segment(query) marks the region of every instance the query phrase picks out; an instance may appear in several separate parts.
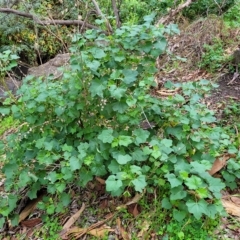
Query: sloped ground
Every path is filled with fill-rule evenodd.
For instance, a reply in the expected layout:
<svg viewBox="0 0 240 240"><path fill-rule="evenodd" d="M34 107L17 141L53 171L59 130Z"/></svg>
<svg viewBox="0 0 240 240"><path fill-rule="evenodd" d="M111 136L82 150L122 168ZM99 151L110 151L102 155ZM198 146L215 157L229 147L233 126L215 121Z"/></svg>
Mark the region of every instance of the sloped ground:
<svg viewBox="0 0 240 240"><path fill-rule="evenodd" d="M213 103L220 102L226 102L226 101L231 99L237 101L239 101L240 99L240 80L239 76L232 84L229 84L233 77L233 74L229 73L227 73L220 77L217 81L217 83L219 86L217 90L213 92L211 98L210 98Z"/></svg>
<svg viewBox="0 0 240 240"><path fill-rule="evenodd" d="M180 26L181 34L168 39L169 47L169 52L161 56L157 59L157 66L159 70L158 74L156 76L156 80L160 89L161 89L166 81L180 82L193 81L197 81L201 79L207 79L218 84L219 88L213 91L211 96L207 98L206 104L211 108L218 110L220 106L225 106L229 100L240 101L240 76L231 84L228 83L233 79L234 73L230 72L229 67L231 64L231 56L234 50L238 48L237 44L240 40L239 31L225 28L221 19L214 17L208 17L210 18L200 19L190 24L183 22ZM225 64L212 74L199 67L199 63L204 53L204 44L213 45L217 38L225 42L227 46L224 50L224 57L226 60ZM228 41L232 43L231 46L227 45Z"/></svg>

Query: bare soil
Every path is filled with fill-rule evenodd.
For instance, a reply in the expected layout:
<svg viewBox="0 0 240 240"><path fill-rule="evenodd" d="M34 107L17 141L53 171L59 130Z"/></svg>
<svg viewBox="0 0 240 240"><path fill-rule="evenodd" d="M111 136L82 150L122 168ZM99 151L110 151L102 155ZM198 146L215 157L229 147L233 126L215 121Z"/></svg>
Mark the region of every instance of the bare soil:
<svg viewBox="0 0 240 240"><path fill-rule="evenodd" d="M231 73L227 73L220 77L217 82L219 86L212 94L210 98L213 103L225 102L226 104L230 99L238 101L240 100L240 77L237 78L233 83L228 85L228 83L232 80L233 76L233 74Z"/></svg>

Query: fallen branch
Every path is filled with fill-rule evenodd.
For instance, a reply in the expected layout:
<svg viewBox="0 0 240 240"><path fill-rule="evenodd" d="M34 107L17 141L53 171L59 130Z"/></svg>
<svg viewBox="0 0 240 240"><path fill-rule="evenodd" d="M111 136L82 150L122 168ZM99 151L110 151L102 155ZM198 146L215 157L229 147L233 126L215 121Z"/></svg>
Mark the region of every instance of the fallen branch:
<svg viewBox="0 0 240 240"><path fill-rule="evenodd" d="M189 6L192 2L197 1L195 0L187 0L185 3L181 4L175 9L171 9L167 16L164 17L159 20L156 25L165 24L169 23L175 15L179 13L182 9Z"/></svg>
<svg viewBox="0 0 240 240"><path fill-rule="evenodd" d="M24 17L32 19L36 23L40 25L78 25L84 25L88 28L95 29L99 29L99 28L93 25L80 20L40 20L38 17L31 14L27 13L12 9L8 8L0 8L0 12L4 13L13 14Z"/></svg>

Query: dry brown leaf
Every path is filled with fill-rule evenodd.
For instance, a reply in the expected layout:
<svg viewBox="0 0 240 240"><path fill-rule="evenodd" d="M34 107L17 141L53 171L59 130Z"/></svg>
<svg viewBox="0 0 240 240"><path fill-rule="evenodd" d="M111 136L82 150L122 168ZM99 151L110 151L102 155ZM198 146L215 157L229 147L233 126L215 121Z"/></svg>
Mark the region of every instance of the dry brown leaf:
<svg viewBox="0 0 240 240"><path fill-rule="evenodd" d="M118 206L116 209L118 210L123 208L127 208L127 206L131 205L138 202L143 196L145 194L145 190L144 189L143 193L139 194L139 193L136 194L133 199L127 202L126 204Z"/></svg>
<svg viewBox="0 0 240 240"><path fill-rule="evenodd" d="M228 160L235 155L227 154L225 156L224 154L221 158L217 158L213 164L212 168L208 171L210 175L214 175L214 174L222 169L226 164L227 160Z"/></svg>
<svg viewBox="0 0 240 240"><path fill-rule="evenodd" d="M117 218L116 222L117 224L117 226L121 235L121 236L123 239L124 240L130 240L131 239L127 232L128 231L124 231L126 230L122 227L120 219L121 218Z"/></svg>
<svg viewBox="0 0 240 240"><path fill-rule="evenodd" d="M36 219L31 219L24 221L21 222L21 225L28 228L32 228L36 226L37 225L43 221L39 218L34 218Z"/></svg>
<svg viewBox="0 0 240 240"><path fill-rule="evenodd" d="M100 238L105 237L108 232L113 232L114 230L109 227L105 225L91 230L86 229L88 228L83 228L75 227L71 229L71 236L75 237L74 238L74 239L78 239L82 237L84 234L88 234L94 236L98 238ZM67 237L66 239L68 239Z"/></svg>
<svg viewBox="0 0 240 240"><path fill-rule="evenodd" d="M106 209L108 206L108 200L106 199L102 199L104 200L100 201L99 208L102 209Z"/></svg>
<svg viewBox="0 0 240 240"><path fill-rule="evenodd" d="M105 180L99 177L95 177L96 180L103 185L105 185Z"/></svg>
<svg viewBox="0 0 240 240"><path fill-rule="evenodd" d="M87 230L86 228L75 227L71 227L73 228L69 229L69 231L64 233L65 234L60 234L62 239L66 239L66 240L70 238L71 240L73 236L75 240L76 239L77 239L85 235L83 234L86 234ZM72 237L69 237L70 236Z"/></svg>
<svg viewBox="0 0 240 240"><path fill-rule="evenodd" d="M144 192L140 194L138 193L135 195L133 199L125 204L126 206L129 205L136 203L142 198L145 192L144 190Z"/></svg>
<svg viewBox="0 0 240 240"><path fill-rule="evenodd" d="M112 229L109 227L105 225L101 226L100 228L96 228L89 231L88 230L87 234L100 238L98 237L104 238L102 237L106 236L107 233L112 232L115 230L113 229Z"/></svg>
<svg viewBox="0 0 240 240"><path fill-rule="evenodd" d="M65 234L76 221L80 216L84 210L85 209L85 205L86 204L82 203L81 209L75 213L75 214L70 217L68 221L64 224L63 228L60 234L62 237Z"/></svg>
<svg viewBox="0 0 240 240"><path fill-rule="evenodd" d="M128 212L134 216L135 217L139 215L140 211L140 207L137 203L133 203L135 204L128 205Z"/></svg>
<svg viewBox="0 0 240 240"><path fill-rule="evenodd" d="M235 204L240 206L240 197L232 196L230 196L230 200L231 199L234 204L235 202Z"/></svg>
<svg viewBox="0 0 240 240"><path fill-rule="evenodd" d="M240 210L239 205L236 204L231 201L225 200L226 199L221 199L223 206L228 214L240 217Z"/></svg>
<svg viewBox="0 0 240 240"><path fill-rule="evenodd" d="M138 234L137 237L140 239L146 239L142 237L146 237L148 233L147 234L147 230L148 230L150 226L150 222L146 221L144 221L141 225L141 230Z"/></svg>
<svg viewBox="0 0 240 240"><path fill-rule="evenodd" d="M39 201L41 201L41 200L43 196L42 194L41 196L40 196L36 199L29 201L29 203L27 205L20 214L19 217L19 223L25 219L32 213L36 206Z"/></svg>
<svg viewBox="0 0 240 240"><path fill-rule="evenodd" d="M137 217L140 213L141 212L140 207L138 204L135 204L134 208L132 213L134 217Z"/></svg>
<svg viewBox="0 0 240 240"><path fill-rule="evenodd" d="M71 228L68 232L64 234L64 235L63 237L62 235L62 239L66 239L68 238L63 238L67 235L71 235L70 234L74 236L74 239L78 239L80 238L91 231L97 228L100 228L101 224L102 225L109 220L115 215L113 214L109 214L107 218L104 220L98 222L94 224L87 228L81 228L75 227Z"/></svg>

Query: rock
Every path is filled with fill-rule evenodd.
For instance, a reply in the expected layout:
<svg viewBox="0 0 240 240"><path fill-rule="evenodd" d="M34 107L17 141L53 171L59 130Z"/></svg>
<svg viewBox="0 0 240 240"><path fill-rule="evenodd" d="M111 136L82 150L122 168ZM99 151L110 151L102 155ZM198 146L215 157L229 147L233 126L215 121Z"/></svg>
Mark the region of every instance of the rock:
<svg viewBox="0 0 240 240"><path fill-rule="evenodd" d="M6 99L7 95L7 93L9 93L15 95L17 90L20 86L21 85L21 81L18 81L14 78L13 78L8 77L4 79L1 81L0 79L0 102L4 101Z"/></svg>
<svg viewBox="0 0 240 240"><path fill-rule="evenodd" d="M54 79L57 79L61 77L62 73L58 68L67 65L70 59L70 54L68 53L64 54L58 54L57 56L46 63L36 67L29 68L28 73L28 75L32 75L36 77L38 77L42 76L47 77L51 75L53 75Z"/></svg>
<svg viewBox="0 0 240 240"><path fill-rule="evenodd" d="M66 66L67 66L70 59L70 55L71 54L68 53L64 54L59 54L54 58L48 61L48 62L37 67L32 67L28 69L27 73L28 75L32 75L36 77L41 77L39 76L47 77L51 75L53 75L53 79L58 79L62 76L63 72L59 70L59 67ZM6 98L6 93L9 92L13 94L15 97L17 89L20 87L22 82L17 80L17 77L13 77L11 78L7 77L1 82L0 80L0 102L3 102ZM21 72L25 71L25 69L20 68Z"/></svg>

